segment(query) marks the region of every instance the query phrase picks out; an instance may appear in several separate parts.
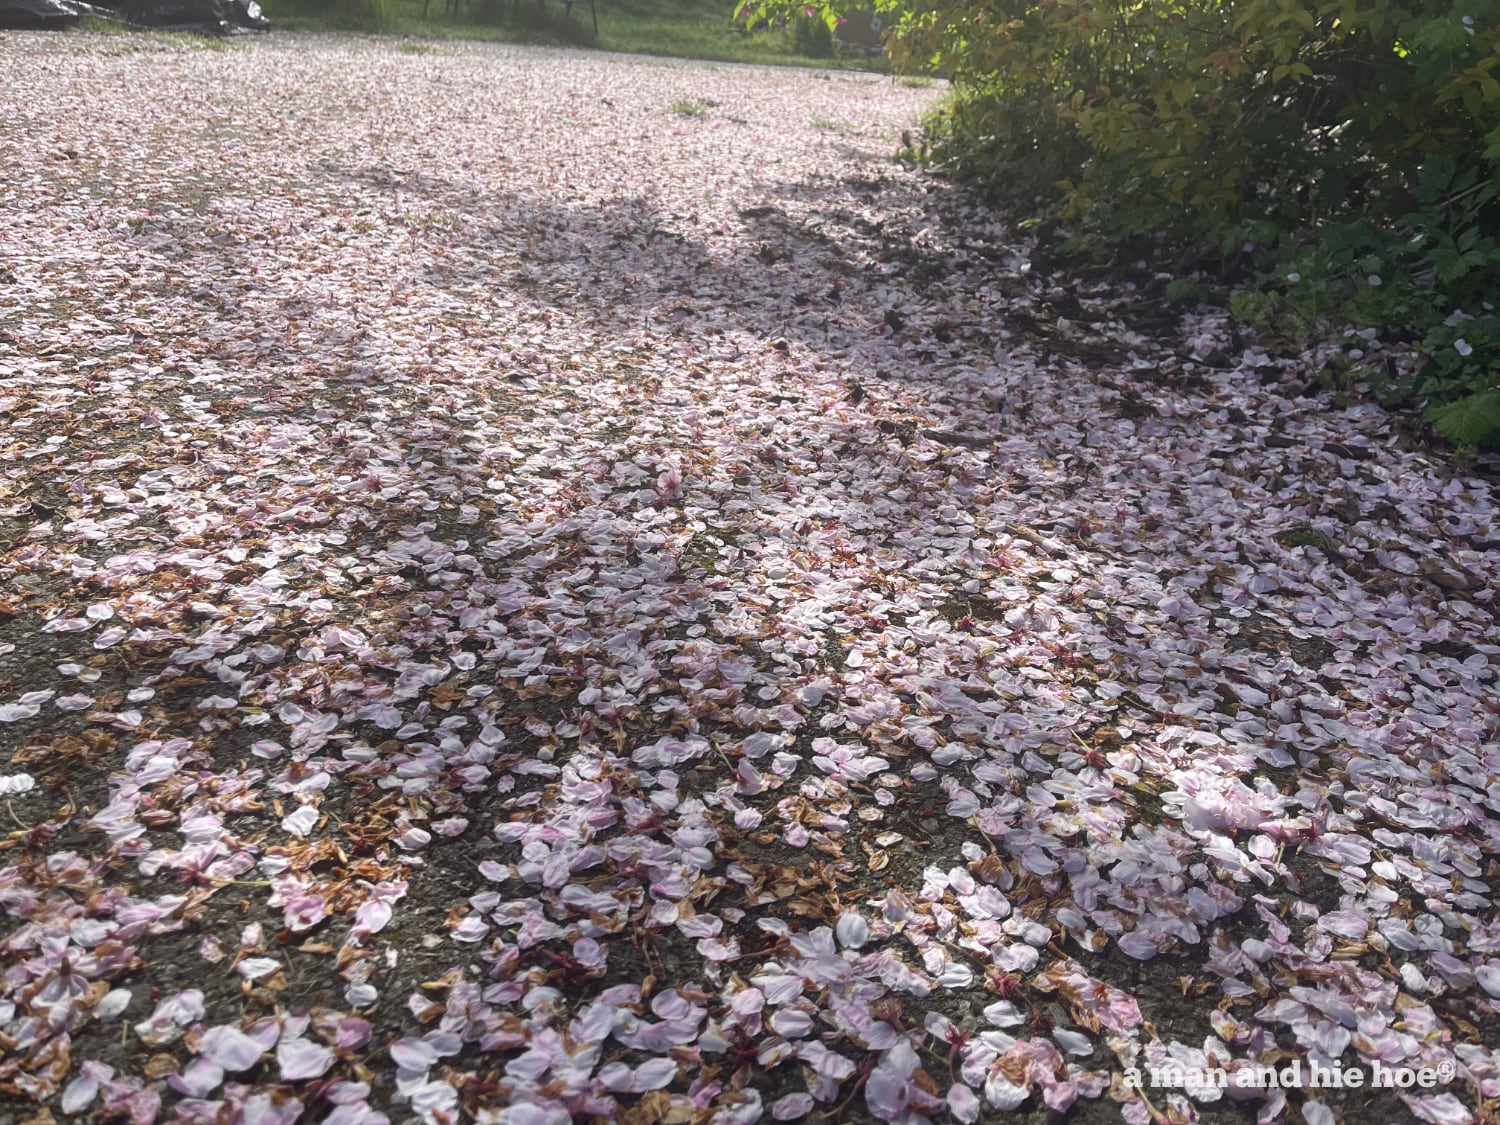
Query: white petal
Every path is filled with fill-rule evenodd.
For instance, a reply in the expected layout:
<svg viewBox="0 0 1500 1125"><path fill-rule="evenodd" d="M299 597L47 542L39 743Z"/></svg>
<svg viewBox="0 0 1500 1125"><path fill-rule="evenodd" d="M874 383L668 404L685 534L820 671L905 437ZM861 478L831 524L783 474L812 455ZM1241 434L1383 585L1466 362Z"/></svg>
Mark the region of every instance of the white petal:
<svg viewBox="0 0 1500 1125"><path fill-rule="evenodd" d="M296 1081L319 1077L333 1065L334 1053L330 1048L299 1038L282 1041L276 1049L278 1063L283 1081Z"/></svg>
<svg viewBox="0 0 1500 1125"><path fill-rule="evenodd" d="M862 915L854 912L844 912L836 922L835 933L840 946L849 949L859 949L868 941L869 927Z"/></svg>
<svg viewBox="0 0 1500 1125"><path fill-rule="evenodd" d="M249 1069L259 1061L262 1053L260 1045L238 1029L228 1026L216 1026L204 1032L199 1043L199 1052L202 1057L230 1072L237 1072Z"/></svg>

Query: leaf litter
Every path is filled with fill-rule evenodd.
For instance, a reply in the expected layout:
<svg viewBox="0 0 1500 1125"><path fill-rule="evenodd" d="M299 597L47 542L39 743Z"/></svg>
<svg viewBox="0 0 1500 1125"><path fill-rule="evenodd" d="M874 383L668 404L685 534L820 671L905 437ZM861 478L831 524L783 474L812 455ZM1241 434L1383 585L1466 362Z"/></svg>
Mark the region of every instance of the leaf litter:
<svg viewBox="0 0 1500 1125"><path fill-rule="evenodd" d="M1149 288L1042 275L1025 240L972 198L820 131L829 119L888 151L933 96L885 80L476 45L420 56L354 37L283 37L205 56L159 43L123 52L113 38L7 36L0 185L0 532L0 790L10 822L0 843L0 1094L50 1113L118 1121L741 1122L808 1119L973 1120L997 1111L1140 1122L1394 1116L1467 1123L1499 1099L1500 929L1493 900L1500 821L1495 602L1500 555L1492 486L1415 450L1376 408L1336 407L1307 384L1319 355L1283 362L1241 342L1213 309L1138 333ZM1134 1091L1125 1068L1282 1066L1440 1067L1442 1089ZM670 107L711 94L715 110L687 119Z"/></svg>

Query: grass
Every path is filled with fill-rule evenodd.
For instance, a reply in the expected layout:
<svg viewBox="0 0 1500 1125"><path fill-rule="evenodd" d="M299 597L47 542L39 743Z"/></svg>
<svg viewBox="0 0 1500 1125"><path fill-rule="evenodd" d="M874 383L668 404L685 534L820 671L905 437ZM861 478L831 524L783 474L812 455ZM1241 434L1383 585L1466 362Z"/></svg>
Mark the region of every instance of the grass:
<svg viewBox="0 0 1500 1125"><path fill-rule="evenodd" d="M885 59L868 59L861 50L837 50L826 58L807 52L791 33L767 28L751 32L732 24L728 0L597 0L598 31L595 35L587 6L576 3L569 19L558 0L461 0L455 12L441 0L432 0L424 18L422 0L261 0L275 27L290 30L364 30L423 39L466 39L575 45L620 52L731 62L886 70ZM420 44L403 44L400 50L423 54Z"/></svg>
<svg viewBox="0 0 1500 1125"><path fill-rule="evenodd" d="M1286 548L1305 547L1314 547L1329 555L1333 554L1335 546L1331 539L1308 524L1299 524L1274 535L1277 542Z"/></svg>
<svg viewBox="0 0 1500 1125"><path fill-rule="evenodd" d="M851 137L860 135L860 128L848 122L822 116L815 116L809 120L810 127L821 132L828 132Z"/></svg>
<svg viewBox="0 0 1500 1125"><path fill-rule="evenodd" d="M681 116L698 117L706 115L710 109L715 107L718 103L710 100L680 100L672 103L670 107L671 111Z"/></svg>

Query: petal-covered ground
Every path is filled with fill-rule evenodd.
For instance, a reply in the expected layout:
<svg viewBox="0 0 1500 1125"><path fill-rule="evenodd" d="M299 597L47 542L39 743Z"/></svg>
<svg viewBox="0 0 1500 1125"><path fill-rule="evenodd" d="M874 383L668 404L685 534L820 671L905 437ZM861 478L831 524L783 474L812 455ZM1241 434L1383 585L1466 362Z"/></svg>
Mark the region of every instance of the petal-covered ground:
<svg viewBox="0 0 1500 1125"><path fill-rule="evenodd" d="M1500 539L1492 481L1456 474L1371 407L1338 408L1316 385L1316 363L1268 358L1208 311L1181 320L1127 285L1040 276L1021 236L966 195L886 159L937 93L873 76L751 69L485 46L406 51L382 40L277 37L218 52L125 37L7 35L0 43L0 765L0 1102L109 1121L506 1122L974 1121L1008 1109L1029 1120L1469 1122L1500 1096L1500 740ZM1229 1088L1170 1089L1172 1063Z"/></svg>

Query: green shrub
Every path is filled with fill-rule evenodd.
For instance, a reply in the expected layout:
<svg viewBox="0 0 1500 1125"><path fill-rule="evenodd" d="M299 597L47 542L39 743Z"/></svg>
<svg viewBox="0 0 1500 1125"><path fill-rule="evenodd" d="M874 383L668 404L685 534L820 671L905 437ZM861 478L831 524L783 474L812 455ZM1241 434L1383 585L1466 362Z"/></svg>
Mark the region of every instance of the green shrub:
<svg viewBox="0 0 1500 1125"><path fill-rule="evenodd" d="M818 18L811 18L805 14L799 14L793 18L791 25L794 46L798 53L809 58L830 58L834 55L833 36L832 31L825 20Z"/></svg>
<svg viewBox="0 0 1500 1125"><path fill-rule="evenodd" d="M388 17L385 0L334 0L333 10L339 23L352 29L363 30L378 30L386 26Z"/></svg>

